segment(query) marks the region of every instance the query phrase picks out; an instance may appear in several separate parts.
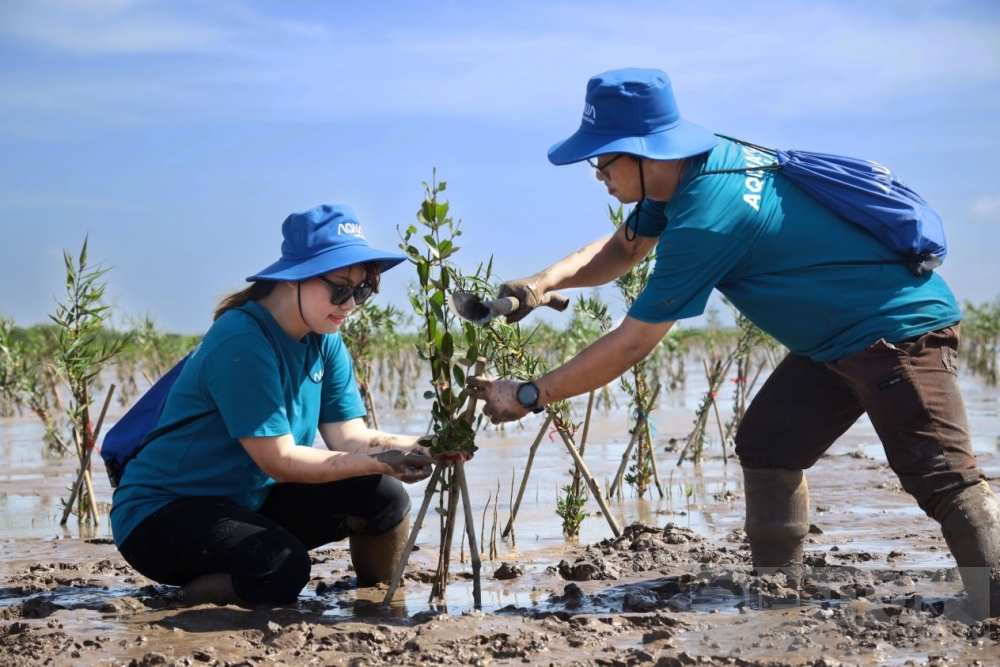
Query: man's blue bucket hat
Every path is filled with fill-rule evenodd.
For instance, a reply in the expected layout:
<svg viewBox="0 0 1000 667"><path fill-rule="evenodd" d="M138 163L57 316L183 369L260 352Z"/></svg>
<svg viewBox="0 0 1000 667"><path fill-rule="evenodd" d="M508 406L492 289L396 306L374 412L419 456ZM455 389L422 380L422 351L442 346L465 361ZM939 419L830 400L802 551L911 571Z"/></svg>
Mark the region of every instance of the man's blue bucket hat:
<svg viewBox="0 0 1000 667"><path fill-rule="evenodd" d="M706 152L717 144L718 138L706 129L681 118L668 76L660 70L629 68L606 72L589 79L580 128L569 138L552 146L548 152L548 158L554 165L563 165L610 153L624 153L656 160L681 159Z"/></svg>
<svg viewBox="0 0 1000 667"><path fill-rule="evenodd" d="M321 205L306 211L288 215L282 226L283 239L281 259L254 275L247 278L248 282L261 280L276 281L300 281L338 269L362 263L376 263L383 272L406 260L405 256L374 249L369 246L354 212L350 207L342 205Z"/></svg>

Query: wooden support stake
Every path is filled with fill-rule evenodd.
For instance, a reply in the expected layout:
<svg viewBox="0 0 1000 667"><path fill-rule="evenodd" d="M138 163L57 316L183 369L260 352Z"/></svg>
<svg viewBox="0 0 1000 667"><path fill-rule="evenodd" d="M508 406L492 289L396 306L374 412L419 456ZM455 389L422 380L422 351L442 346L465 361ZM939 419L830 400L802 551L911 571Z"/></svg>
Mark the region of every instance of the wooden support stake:
<svg viewBox="0 0 1000 667"><path fill-rule="evenodd" d="M511 515L502 533L501 537L505 539L510 535L525 491L529 475L537 449L544 436L552 422L552 415L548 414L537 436L530 448L521 484L515 501L511 510Z"/></svg>
<svg viewBox="0 0 1000 667"><path fill-rule="evenodd" d="M411 529L411 533L402 553L388 590L382 602L382 607L389 607L393 597L400 584L410 555L413 549L427 511L436 490L437 484L445 467L441 464L437 464L425 490L424 499Z"/></svg>
<svg viewBox="0 0 1000 667"><path fill-rule="evenodd" d="M86 481L90 499L91 513L95 526L99 524L99 516L96 505L96 498L94 497L92 483L89 475L91 458L99 436L106 413L116 386L111 384L93 433L92 440L86 448L81 463L80 471L71 491L70 497L66 504L60 525L65 526L82 484Z"/></svg>

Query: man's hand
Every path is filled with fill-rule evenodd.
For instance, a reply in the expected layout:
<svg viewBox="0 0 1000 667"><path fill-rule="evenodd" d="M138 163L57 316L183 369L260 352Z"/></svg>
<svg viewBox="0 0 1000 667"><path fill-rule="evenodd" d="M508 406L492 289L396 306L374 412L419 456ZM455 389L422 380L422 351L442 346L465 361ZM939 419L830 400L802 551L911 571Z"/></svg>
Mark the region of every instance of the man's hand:
<svg viewBox="0 0 1000 667"><path fill-rule="evenodd" d="M507 281L500 286L498 293L498 298L510 297L512 296L518 299L519 305L518 309L505 316L509 325L519 321L540 305L544 294L537 289L537 277L532 277Z"/></svg>
<svg viewBox="0 0 1000 667"><path fill-rule="evenodd" d="M512 380L499 380L491 381L476 377L468 377L466 387L469 395L484 402L483 413L488 416L493 424L517 420L530 412L518 402L516 392L521 382Z"/></svg>
<svg viewBox="0 0 1000 667"><path fill-rule="evenodd" d="M408 484L424 480L432 474L435 460L426 454L395 449L368 455L372 458L384 464L390 468L388 474Z"/></svg>

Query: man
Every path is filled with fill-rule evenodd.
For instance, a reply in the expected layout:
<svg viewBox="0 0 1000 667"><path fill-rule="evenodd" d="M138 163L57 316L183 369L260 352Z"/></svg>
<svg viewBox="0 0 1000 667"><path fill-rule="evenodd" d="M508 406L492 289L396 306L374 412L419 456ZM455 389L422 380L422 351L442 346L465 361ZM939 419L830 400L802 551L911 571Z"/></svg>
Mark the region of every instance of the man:
<svg viewBox="0 0 1000 667"><path fill-rule="evenodd" d="M588 160L611 195L626 204L639 202L634 213L613 235L594 242L533 276L504 283L499 294L517 296L522 306L508 318L518 322L551 290L596 286L622 275L656 247L656 263L649 281L622 324L562 366L530 382L469 380L470 394L485 401L484 411L495 423L518 419L535 407L582 394L614 380L652 351L676 320L702 314L711 291L717 288L748 318L791 350L753 399L735 438L744 477L747 531L754 567L763 572L781 568L794 578L801 567L803 543L808 530L808 492L804 473L863 413L867 413L902 484L928 515L938 521L958 566L976 618L1000 614L1000 507L974 457L956 370L960 313L954 297L939 274L913 275L894 252L861 227L844 220L777 173L759 168L774 158L756 149L718 136L681 118L668 77L659 70L625 69L600 74L589 81L580 130L548 150L551 163L562 165Z"/></svg>

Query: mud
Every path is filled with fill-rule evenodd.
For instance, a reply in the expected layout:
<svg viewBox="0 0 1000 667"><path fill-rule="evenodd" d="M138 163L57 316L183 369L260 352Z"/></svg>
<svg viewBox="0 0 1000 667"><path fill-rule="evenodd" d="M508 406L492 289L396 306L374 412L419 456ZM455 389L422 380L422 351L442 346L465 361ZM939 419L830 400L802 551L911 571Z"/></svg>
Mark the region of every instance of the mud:
<svg viewBox="0 0 1000 667"><path fill-rule="evenodd" d="M624 530L616 539L592 499L580 541L564 540L552 507L571 460L557 440L544 442L511 542L492 537L508 519L509 497L538 424L487 434L475 459L467 465L483 556L481 610L473 605L468 546L456 547L445 604L428 602L437 555L438 521L425 523L402 586L389 607L380 606L386 588L357 588L346 545L333 545L313 553L313 577L294 607L271 609L181 605L174 588L147 581L122 561L106 533L58 529L58 498L67 482L66 464L34 459L18 447L24 424L0 423L13 446L1 452L6 469L0 506L0 665L506 665L950 665L1000 665L1000 618L977 622L967 616L961 582L936 524L922 514L899 486L868 426L860 422L809 473L812 525L806 547L806 570L798 587L781 574L754 576L742 527L743 499L737 464L723 461L717 448L699 467L675 467L670 442L688 428L690 408L678 404L676 417L667 406L658 418L657 446L665 495L616 499L610 507ZM1000 425L994 394L967 394L972 421L980 434L976 453L996 492L1000 463L995 444ZM616 470L628 436L614 416L607 416L595 427L585 459L602 482ZM413 488L415 513L424 489Z"/></svg>

